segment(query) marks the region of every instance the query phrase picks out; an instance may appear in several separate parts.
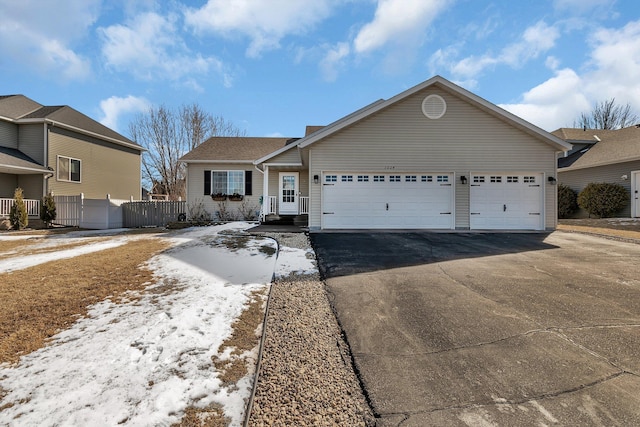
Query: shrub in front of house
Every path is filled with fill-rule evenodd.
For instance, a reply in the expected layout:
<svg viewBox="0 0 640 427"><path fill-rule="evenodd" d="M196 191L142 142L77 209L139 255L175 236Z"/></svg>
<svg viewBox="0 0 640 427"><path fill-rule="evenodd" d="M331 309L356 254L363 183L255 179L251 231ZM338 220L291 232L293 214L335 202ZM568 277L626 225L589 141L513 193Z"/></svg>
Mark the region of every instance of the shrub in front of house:
<svg viewBox="0 0 640 427"><path fill-rule="evenodd" d="M593 215L603 218L611 217L615 214L623 209L629 203L630 197L628 191L622 186L618 184L606 183L589 183L579 194L577 200L579 206L587 211L590 216Z"/></svg>
<svg viewBox="0 0 640 427"><path fill-rule="evenodd" d="M40 219L45 223L47 227L50 227L51 223L55 220L57 216L56 207L55 201L53 195L50 193L43 198L43 202L41 206L40 213Z"/></svg>
<svg viewBox="0 0 640 427"><path fill-rule="evenodd" d="M27 227L28 223L28 215L26 207L23 196L23 191L21 188L17 188L14 193L14 200L13 204L10 209L10 213L9 218L13 230L20 230Z"/></svg>
<svg viewBox="0 0 640 427"><path fill-rule="evenodd" d="M577 198L577 192L565 185L561 184L558 187L558 217L562 219L570 218L578 209Z"/></svg>

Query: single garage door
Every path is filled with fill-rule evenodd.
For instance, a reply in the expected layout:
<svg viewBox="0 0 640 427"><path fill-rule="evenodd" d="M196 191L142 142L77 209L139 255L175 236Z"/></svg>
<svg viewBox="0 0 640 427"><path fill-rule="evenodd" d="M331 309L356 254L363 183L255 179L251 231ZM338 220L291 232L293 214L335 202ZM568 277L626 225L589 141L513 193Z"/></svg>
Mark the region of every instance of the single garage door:
<svg viewBox="0 0 640 427"><path fill-rule="evenodd" d="M453 173L352 173L323 173L322 204L322 228L327 229L449 229L454 228L453 202Z"/></svg>
<svg viewBox="0 0 640 427"><path fill-rule="evenodd" d="M506 173L481 173L471 174L470 193L470 229L520 229L539 230L544 229L543 200L543 173L526 173L522 174Z"/></svg>

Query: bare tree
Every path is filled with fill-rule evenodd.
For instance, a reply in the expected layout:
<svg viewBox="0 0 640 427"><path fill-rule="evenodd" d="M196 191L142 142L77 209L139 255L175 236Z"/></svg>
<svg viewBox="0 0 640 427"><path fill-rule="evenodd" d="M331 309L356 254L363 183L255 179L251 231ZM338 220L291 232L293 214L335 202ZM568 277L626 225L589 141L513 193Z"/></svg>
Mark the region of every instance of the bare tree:
<svg viewBox="0 0 640 427"><path fill-rule="evenodd" d="M623 106L615 103L615 97L608 100L596 103L592 111L587 113L583 112L580 116L574 123L574 127L588 129L603 129L607 130L624 128L638 123L640 117L633 112L629 103Z"/></svg>
<svg viewBox="0 0 640 427"><path fill-rule="evenodd" d="M159 107L152 107L145 113L137 115L129 125L129 132L132 140L147 149L142 158L142 175L143 185L147 186L151 191L169 195L170 199L184 198L186 193L185 182L185 168L178 161L184 154L193 149L212 136L240 136L244 133L230 122L219 116L214 116L206 112L198 104L182 105L178 110L173 110L163 105Z"/></svg>

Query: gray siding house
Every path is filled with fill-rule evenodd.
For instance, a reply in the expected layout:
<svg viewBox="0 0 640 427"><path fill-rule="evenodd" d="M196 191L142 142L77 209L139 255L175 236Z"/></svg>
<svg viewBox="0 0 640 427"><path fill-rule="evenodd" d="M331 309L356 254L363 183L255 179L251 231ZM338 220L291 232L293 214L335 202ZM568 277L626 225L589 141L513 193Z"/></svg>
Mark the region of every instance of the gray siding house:
<svg viewBox="0 0 640 427"><path fill-rule="evenodd" d="M306 135L299 139L256 139L254 155L245 150L252 138L226 138L223 151L220 138L207 141L181 159L187 166L187 203L203 202L214 218L219 207L210 195L232 187L230 171L240 167L251 176L251 200L258 203L262 220L274 216L304 216L311 230L352 229L456 229L553 230L557 225L556 204L557 155L571 149L570 144L558 138L441 77L436 76L387 100L379 100L327 126L308 127ZM225 205L225 209L233 209L233 205Z"/></svg>
<svg viewBox="0 0 640 427"><path fill-rule="evenodd" d="M617 215L623 217L640 217L640 125L636 125L617 130L571 129L558 129L553 134L581 148L558 160L558 181L579 193L588 183L603 182L620 184L630 192L630 203ZM585 217L589 214L580 208L575 217Z"/></svg>
<svg viewBox="0 0 640 427"><path fill-rule="evenodd" d="M15 189L22 188L31 216L38 216L37 205L45 194L52 192L56 195L78 195L82 193L88 198L103 198L108 194L115 199L139 199L141 194L141 155L143 148L132 141L68 106L44 106L22 95L0 96L0 217L5 216L12 201Z"/></svg>

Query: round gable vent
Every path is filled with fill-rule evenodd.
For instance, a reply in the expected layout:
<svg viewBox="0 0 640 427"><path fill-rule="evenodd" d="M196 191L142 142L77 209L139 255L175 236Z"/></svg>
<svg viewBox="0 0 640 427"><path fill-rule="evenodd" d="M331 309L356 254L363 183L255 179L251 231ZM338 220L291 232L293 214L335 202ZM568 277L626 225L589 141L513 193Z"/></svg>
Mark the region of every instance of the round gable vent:
<svg viewBox="0 0 640 427"><path fill-rule="evenodd" d="M445 114L446 110L446 102L441 96L432 94L427 96L422 103L422 111L425 116L430 119L439 119Z"/></svg>

